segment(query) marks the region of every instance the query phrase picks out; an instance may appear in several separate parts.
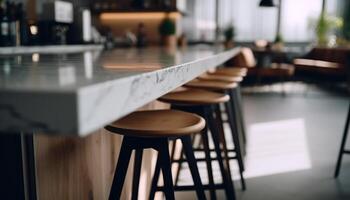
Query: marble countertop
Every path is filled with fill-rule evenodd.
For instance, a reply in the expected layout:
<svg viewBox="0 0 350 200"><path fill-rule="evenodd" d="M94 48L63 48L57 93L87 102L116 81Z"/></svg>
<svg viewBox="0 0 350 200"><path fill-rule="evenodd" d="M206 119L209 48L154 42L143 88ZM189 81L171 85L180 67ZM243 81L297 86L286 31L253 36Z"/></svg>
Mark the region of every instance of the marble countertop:
<svg viewBox="0 0 350 200"><path fill-rule="evenodd" d="M78 136L84 136L156 99L166 93L193 79L207 70L221 64L236 54L240 49L224 50L220 48L205 46L197 46L184 49L170 50L155 47L143 49L118 49L107 51L88 50L80 53L52 54L40 54L0 56L0 132L23 132Z"/></svg>
<svg viewBox="0 0 350 200"><path fill-rule="evenodd" d="M24 46L4 47L0 47L0 55L5 55L22 54L43 53L47 54L66 53L73 53L82 52L90 50L101 50L103 49L103 45L89 44L82 44L80 45L56 45L36 46Z"/></svg>

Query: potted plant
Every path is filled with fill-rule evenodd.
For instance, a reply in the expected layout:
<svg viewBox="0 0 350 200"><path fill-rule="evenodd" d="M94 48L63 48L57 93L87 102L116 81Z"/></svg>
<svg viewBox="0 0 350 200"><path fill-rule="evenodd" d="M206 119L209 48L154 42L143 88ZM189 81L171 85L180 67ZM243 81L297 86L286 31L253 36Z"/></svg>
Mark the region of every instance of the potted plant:
<svg viewBox="0 0 350 200"><path fill-rule="evenodd" d="M235 34L235 30L233 26L232 25L230 26L229 27L225 29L224 33L225 39L224 44L225 48L232 48L234 45L233 41Z"/></svg>
<svg viewBox="0 0 350 200"><path fill-rule="evenodd" d="M323 46L327 45L328 39L328 33L330 29L330 27L328 22L324 13L322 12L318 20L316 27L316 31L317 41L318 45Z"/></svg>
<svg viewBox="0 0 350 200"><path fill-rule="evenodd" d="M320 46L327 46L329 41L329 36L330 36L332 31L335 31L341 29L343 25L343 20L340 18L332 16L329 16L322 12L317 22L315 30L316 35L317 39L317 44Z"/></svg>
<svg viewBox="0 0 350 200"><path fill-rule="evenodd" d="M279 32L276 36L275 41L274 39L273 49L277 50L280 51L278 50L283 50L284 46L284 41L282 36Z"/></svg>
<svg viewBox="0 0 350 200"><path fill-rule="evenodd" d="M159 27L159 32L161 36L161 41L162 45L169 47L176 47L177 43L176 32L176 27L175 22L170 19L168 15L161 23Z"/></svg>

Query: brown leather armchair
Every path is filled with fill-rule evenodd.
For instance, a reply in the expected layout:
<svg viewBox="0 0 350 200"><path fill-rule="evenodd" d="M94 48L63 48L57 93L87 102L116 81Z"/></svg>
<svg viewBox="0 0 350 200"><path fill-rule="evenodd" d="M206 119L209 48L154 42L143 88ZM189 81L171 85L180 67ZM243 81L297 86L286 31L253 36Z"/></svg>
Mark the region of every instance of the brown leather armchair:
<svg viewBox="0 0 350 200"><path fill-rule="evenodd" d="M245 48L241 48L241 50L239 54L235 56L230 64L234 66L235 67L240 67L247 68L248 70L247 78L254 79L259 82L263 79L268 78L272 79L276 79L280 81L284 81L293 76L294 74L294 68L293 66L288 64L272 63L271 66L267 67L257 67L257 63L252 50L249 48L243 47Z"/></svg>
<svg viewBox="0 0 350 200"><path fill-rule="evenodd" d="M344 48L322 48L318 47L314 48L303 58L294 59L293 63L295 66L296 73L298 76L302 76L306 78L320 78L324 81L331 80L345 80L347 76L347 70L346 66L348 65L350 56L350 49Z"/></svg>

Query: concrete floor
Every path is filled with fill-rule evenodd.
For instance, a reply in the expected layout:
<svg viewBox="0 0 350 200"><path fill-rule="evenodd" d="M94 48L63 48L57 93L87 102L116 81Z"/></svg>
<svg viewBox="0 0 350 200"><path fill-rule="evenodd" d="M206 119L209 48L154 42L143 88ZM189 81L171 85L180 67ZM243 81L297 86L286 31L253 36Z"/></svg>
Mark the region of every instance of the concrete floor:
<svg viewBox="0 0 350 200"><path fill-rule="evenodd" d="M244 88L244 109L248 133L248 141L245 173L247 185L247 190L243 192L240 188L240 183L236 178L235 185L238 200L252 200L267 199L271 200L320 199L325 200L332 199L350 199L350 155L345 155L339 179L333 178L335 164L349 103L348 97L320 90L314 87L303 87L306 85L291 85L284 97L277 89L277 94L272 87L270 91L258 92L254 89ZM196 199L194 192L178 192L176 195L177 199ZM190 177L188 172L183 171L180 182L187 182ZM225 199L223 192L219 190L217 199ZM201 175L205 176L205 169L201 167ZM233 168L233 173L237 175L237 170ZM236 164L233 160L232 164L236 169Z"/></svg>

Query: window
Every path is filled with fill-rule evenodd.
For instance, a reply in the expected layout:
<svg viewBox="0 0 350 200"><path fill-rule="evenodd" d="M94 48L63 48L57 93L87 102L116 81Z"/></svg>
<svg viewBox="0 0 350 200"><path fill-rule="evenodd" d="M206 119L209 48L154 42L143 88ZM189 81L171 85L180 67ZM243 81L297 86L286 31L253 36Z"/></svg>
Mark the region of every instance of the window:
<svg viewBox="0 0 350 200"><path fill-rule="evenodd" d="M235 39L238 41L253 41L257 39L264 39L272 41L275 39L277 18L277 8L265 8L257 6L261 0L219 0L219 27L222 31L232 23L235 28L236 35ZM310 21L317 19L321 11L322 0L282 0L281 31L284 40L288 42L300 42L311 41L314 35L314 31L310 26ZM189 16L185 18L185 29L190 40L194 40L205 39L210 41L215 39L215 30L216 26L215 19L215 0L196 0L194 1L187 1L187 4ZM338 6L338 1L327 1L327 12L334 15Z"/></svg>

